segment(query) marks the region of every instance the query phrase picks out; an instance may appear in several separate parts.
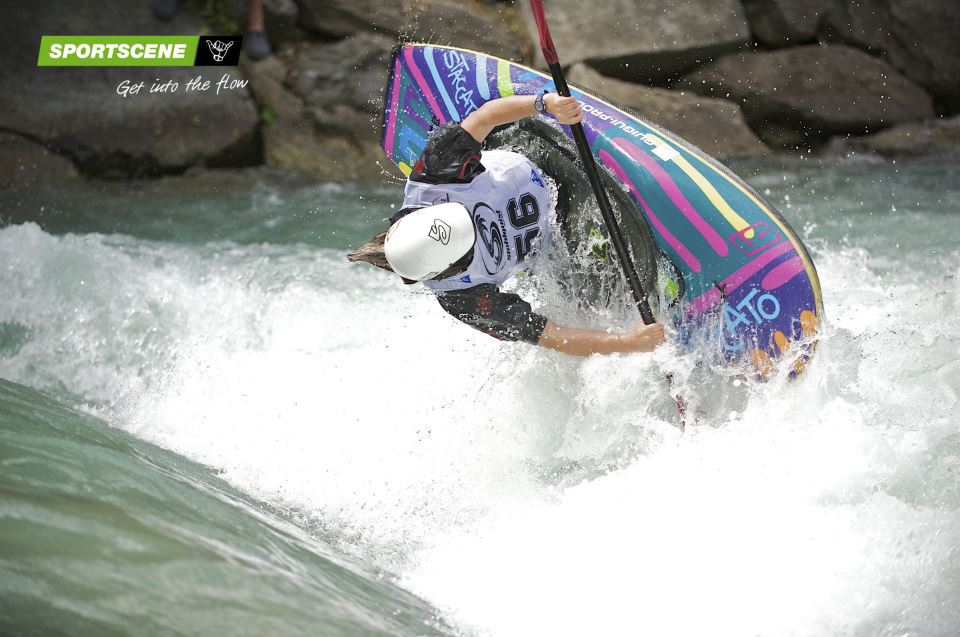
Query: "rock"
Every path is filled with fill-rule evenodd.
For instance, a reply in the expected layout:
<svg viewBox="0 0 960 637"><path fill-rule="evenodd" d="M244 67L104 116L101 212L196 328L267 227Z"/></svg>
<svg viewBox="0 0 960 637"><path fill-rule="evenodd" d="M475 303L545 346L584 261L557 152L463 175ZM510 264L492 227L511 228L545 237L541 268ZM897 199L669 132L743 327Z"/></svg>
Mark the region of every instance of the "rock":
<svg viewBox="0 0 960 637"><path fill-rule="evenodd" d="M833 135L848 133L860 134L876 131L898 123L933 117L932 99L922 89L884 62L856 49L840 45L830 46L807 45L778 51L741 53L726 56L687 75L675 85L702 95L729 98L739 103L751 126L766 143L783 146L818 145Z"/></svg>
<svg viewBox="0 0 960 637"><path fill-rule="evenodd" d="M752 32L755 38L765 46L776 48L813 42L817 40L822 16L830 9L836 0L743 0L744 10Z"/></svg>
<svg viewBox="0 0 960 637"><path fill-rule="evenodd" d="M250 88L264 113L263 137L264 159L267 165L301 178L324 181L379 181L383 170L377 163L385 157L379 147L379 125L372 122L377 117L359 108L367 105L367 100L357 96L356 88L347 80L327 99L319 100L323 105L308 106L300 96L286 86L288 78L294 75L277 55L258 62L244 62L242 66L250 79ZM332 71L322 82L335 82ZM315 87L308 83L311 92ZM336 65L329 65L336 72Z"/></svg>
<svg viewBox="0 0 960 637"><path fill-rule="evenodd" d="M270 120L277 118L293 120L304 114L304 106L302 100L285 87L288 70L284 63L274 54L260 61L251 61L245 57L241 59L241 68L250 82L249 89L263 112L269 113L264 118Z"/></svg>
<svg viewBox="0 0 960 637"><path fill-rule="evenodd" d="M839 152L875 153L889 158L943 154L960 154L960 115L949 118L940 118L918 122L912 122L898 125L874 134L856 138L841 138L831 141L831 150Z"/></svg>
<svg viewBox="0 0 960 637"><path fill-rule="evenodd" d="M368 33L359 33L332 44L313 44L300 48L293 62L291 84L307 106L330 108L336 105L345 105L370 113L382 112L382 101L388 75L390 54L394 42L389 38Z"/></svg>
<svg viewBox="0 0 960 637"><path fill-rule="evenodd" d="M821 29L821 40L841 42L862 48L884 59L906 76L923 87L934 97L941 112L960 112L960 8L955 0L872 0L869 4L852 0L838 0L825 16Z"/></svg>
<svg viewBox="0 0 960 637"><path fill-rule="evenodd" d="M39 182L47 183L72 179L79 175L70 160L47 149L43 146L19 135L0 131L0 189L17 189Z"/></svg>
<svg viewBox="0 0 960 637"><path fill-rule="evenodd" d="M181 10L171 24L153 20L148 5L106 11L99 0L77 0L65 12L61 4L43 0L27 5L16 3L7 8L0 35L5 44L5 61L0 67L0 84L10 88L5 91L4 108L0 110L0 128L22 134L70 157L84 173L103 176L153 175L181 171L190 165L236 166L260 162L259 122L255 106L247 89L188 93L183 89L187 80L200 74L216 83L223 71L204 69L148 68L36 68L37 45L43 33L138 33L163 34L202 32L204 26L197 16ZM122 81L145 82L144 92L156 81L174 80L180 87L176 93L145 93L124 98L116 93ZM230 68L229 73L236 79L237 71Z"/></svg>
<svg viewBox="0 0 960 637"><path fill-rule="evenodd" d="M521 59L525 50L529 50L525 35L510 28L509 14L512 7L486 7L476 2L449 0L405 0L401 2L384 2L380 0L299 0L301 26L324 34L340 37L367 30L393 37L402 36L407 40L449 45L476 50L510 59Z"/></svg>
<svg viewBox="0 0 960 637"><path fill-rule="evenodd" d="M758 41L769 47L780 47L816 41L845 44L865 50L884 59L906 76L923 87L935 98L942 112L960 112L960 24L960 14L955 0L872 0L868 3L861 0L742 0L753 33Z"/></svg>
<svg viewBox="0 0 960 637"><path fill-rule="evenodd" d="M747 44L750 34L739 0L613 0L586 4L578 0L556 0L548 4L547 13L552 36L564 66L584 60L605 75L631 81L649 84L663 83L718 55L731 52ZM522 13L529 32L535 43L539 41L531 10L523 1ZM544 64L538 51L537 63Z"/></svg>
<svg viewBox="0 0 960 637"><path fill-rule="evenodd" d="M313 180L335 182L381 182L387 161L378 144L373 141L358 142L346 136L335 134L329 135L313 130L281 124L268 126L264 128L265 158L269 166Z"/></svg>
<svg viewBox="0 0 960 637"><path fill-rule="evenodd" d="M735 103L722 99L699 96L695 94L634 84L603 76L584 64L577 64L568 73L569 80L608 98L616 104L629 108L689 141L711 155L728 157L762 155L768 150L749 128L741 110Z"/></svg>

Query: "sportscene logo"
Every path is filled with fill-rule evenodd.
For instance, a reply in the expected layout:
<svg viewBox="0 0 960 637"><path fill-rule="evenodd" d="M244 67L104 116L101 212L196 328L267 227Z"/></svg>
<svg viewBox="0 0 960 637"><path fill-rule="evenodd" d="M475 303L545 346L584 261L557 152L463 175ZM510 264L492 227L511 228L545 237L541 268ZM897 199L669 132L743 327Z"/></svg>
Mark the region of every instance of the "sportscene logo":
<svg viewBox="0 0 960 637"><path fill-rule="evenodd" d="M184 66L236 66L239 62L242 36L226 35L211 36L42 36L38 58L37 66L108 66L127 67L132 66L155 67Z"/></svg>

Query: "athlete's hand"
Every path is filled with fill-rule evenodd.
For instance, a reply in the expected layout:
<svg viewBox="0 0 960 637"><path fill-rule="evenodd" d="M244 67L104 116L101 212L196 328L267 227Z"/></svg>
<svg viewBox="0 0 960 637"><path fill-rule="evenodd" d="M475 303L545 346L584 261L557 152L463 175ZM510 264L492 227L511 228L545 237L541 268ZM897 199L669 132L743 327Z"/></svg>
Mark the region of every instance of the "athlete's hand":
<svg viewBox="0 0 960 637"><path fill-rule="evenodd" d="M581 122L583 118L582 110L578 101L573 97L562 97L556 93L547 93L544 97L544 102L547 112L555 116L559 123L565 125L569 125Z"/></svg>
<svg viewBox="0 0 960 637"><path fill-rule="evenodd" d="M665 341L664 326L659 323L653 323L645 326L641 321L632 331L620 336L621 343L623 344L623 351L649 352Z"/></svg>

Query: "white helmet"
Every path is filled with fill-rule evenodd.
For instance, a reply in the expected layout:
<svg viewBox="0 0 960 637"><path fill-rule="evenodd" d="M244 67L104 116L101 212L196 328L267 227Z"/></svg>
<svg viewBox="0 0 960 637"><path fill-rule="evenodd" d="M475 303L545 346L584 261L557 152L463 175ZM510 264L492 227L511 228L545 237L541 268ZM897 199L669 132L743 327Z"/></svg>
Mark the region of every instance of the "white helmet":
<svg viewBox="0 0 960 637"><path fill-rule="evenodd" d="M406 215L393 224L385 237L384 252L387 260L394 271L405 279L424 280L435 277L467 254L474 245L475 231L472 218L464 205L452 201L418 209Z"/></svg>

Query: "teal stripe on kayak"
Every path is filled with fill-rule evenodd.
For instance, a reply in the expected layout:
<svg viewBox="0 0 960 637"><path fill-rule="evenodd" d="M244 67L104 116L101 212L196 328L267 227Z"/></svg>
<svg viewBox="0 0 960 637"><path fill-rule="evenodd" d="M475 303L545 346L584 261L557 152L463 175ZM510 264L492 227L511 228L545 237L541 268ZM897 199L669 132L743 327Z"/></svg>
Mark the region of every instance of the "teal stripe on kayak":
<svg viewBox="0 0 960 637"><path fill-rule="evenodd" d="M486 73L486 57L479 55L475 55L476 63L476 83L479 92L484 101L489 101L491 96Z"/></svg>
<svg viewBox="0 0 960 637"><path fill-rule="evenodd" d="M426 60L436 86L441 95L451 117L452 121L460 121L460 117L455 105L448 94L437 69L434 57L434 51L433 47L426 47L424 50Z"/></svg>

